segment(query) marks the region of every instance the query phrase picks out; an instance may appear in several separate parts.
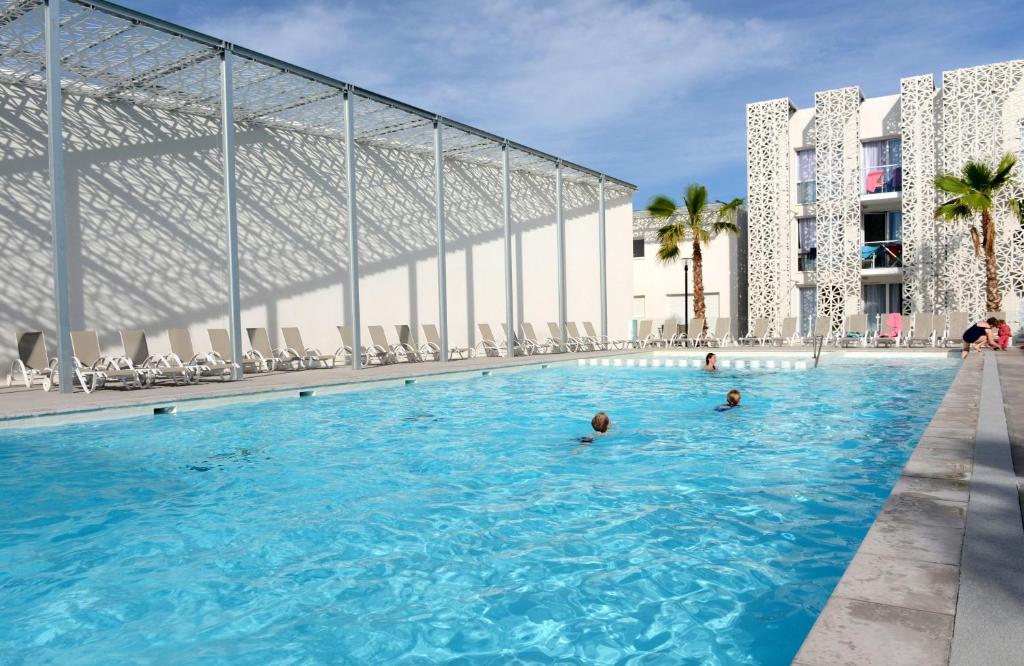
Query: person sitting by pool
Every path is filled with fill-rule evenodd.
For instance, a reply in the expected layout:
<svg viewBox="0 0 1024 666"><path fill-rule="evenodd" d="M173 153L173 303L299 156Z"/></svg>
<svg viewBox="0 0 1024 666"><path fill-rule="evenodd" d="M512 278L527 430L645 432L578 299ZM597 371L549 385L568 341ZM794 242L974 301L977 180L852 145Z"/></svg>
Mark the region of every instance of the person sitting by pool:
<svg viewBox="0 0 1024 666"><path fill-rule="evenodd" d="M976 322L963 333L962 338L962 358L966 359L972 346L976 353L980 353L982 344L986 344L992 348L996 348L995 330L998 320L994 317L990 317L986 320L980 320Z"/></svg>
<svg viewBox="0 0 1024 666"><path fill-rule="evenodd" d="M579 438L580 443L589 443L593 442L595 438L607 433L607 432L611 425L609 416L604 411L596 413L591 422L592 428L598 434L591 436L584 436Z"/></svg>
<svg viewBox="0 0 1024 666"><path fill-rule="evenodd" d="M705 360L705 364L703 370L710 372L714 372L718 371L717 364L717 358L716 354L709 352L706 356Z"/></svg>
<svg viewBox="0 0 1024 666"><path fill-rule="evenodd" d="M739 390L733 389L728 392L726 404L720 405L715 408L715 411L722 412L728 411L732 409L737 408L740 406L741 395Z"/></svg>

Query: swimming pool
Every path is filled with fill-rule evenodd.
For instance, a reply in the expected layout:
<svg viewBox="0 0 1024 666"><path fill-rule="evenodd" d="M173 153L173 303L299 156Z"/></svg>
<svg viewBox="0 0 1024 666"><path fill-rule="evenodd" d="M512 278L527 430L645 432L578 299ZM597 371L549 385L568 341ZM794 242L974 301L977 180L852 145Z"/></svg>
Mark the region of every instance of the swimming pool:
<svg viewBox="0 0 1024 666"><path fill-rule="evenodd" d="M691 369L556 366L513 373L135 419L0 433L0 661L73 663L158 662L305 663L633 663L788 664L861 540L955 373L956 361L836 361L817 370L797 373L738 371L709 376ZM614 432L587 447L576 444L598 408L611 413ZM743 390L743 408L722 414L712 411L733 386Z"/></svg>

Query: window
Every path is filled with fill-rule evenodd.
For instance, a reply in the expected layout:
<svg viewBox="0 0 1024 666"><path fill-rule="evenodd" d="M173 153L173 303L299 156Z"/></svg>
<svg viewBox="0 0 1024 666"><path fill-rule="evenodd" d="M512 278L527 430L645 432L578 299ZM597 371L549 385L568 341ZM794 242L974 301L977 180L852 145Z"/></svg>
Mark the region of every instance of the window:
<svg viewBox="0 0 1024 666"><path fill-rule="evenodd" d="M816 154L814 149L796 150L797 158L797 203L802 204L813 203L816 199L815 185L816 169Z"/></svg>
<svg viewBox="0 0 1024 666"><path fill-rule="evenodd" d="M885 212L864 214L863 227L864 241L862 247L862 269L897 268L902 266L902 211Z"/></svg>
<svg viewBox="0 0 1024 666"><path fill-rule="evenodd" d="M816 287L801 287L798 289L799 295L799 334L803 337L810 336L813 331L815 319L817 315L816 306Z"/></svg>
<svg viewBox="0 0 1024 666"><path fill-rule="evenodd" d="M645 296L633 296L633 319L643 319L645 316Z"/></svg>
<svg viewBox="0 0 1024 666"><path fill-rule="evenodd" d="M645 240L641 238L642 239L633 239L633 258L643 258L645 255Z"/></svg>
<svg viewBox="0 0 1024 666"><path fill-rule="evenodd" d="M797 270L804 272L816 271L816 219L812 217L797 219L798 235L798 243Z"/></svg>
<svg viewBox="0 0 1024 666"><path fill-rule="evenodd" d="M902 152L900 139L890 139L863 143L863 192L867 194L898 192L902 190L902 171L901 162Z"/></svg>
<svg viewBox="0 0 1024 666"><path fill-rule="evenodd" d="M864 311L868 316L868 324L870 333L876 331L879 325L879 320L889 313L898 313L902 311L902 283L891 283L887 284L870 284L864 285L862 290L864 306Z"/></svg>

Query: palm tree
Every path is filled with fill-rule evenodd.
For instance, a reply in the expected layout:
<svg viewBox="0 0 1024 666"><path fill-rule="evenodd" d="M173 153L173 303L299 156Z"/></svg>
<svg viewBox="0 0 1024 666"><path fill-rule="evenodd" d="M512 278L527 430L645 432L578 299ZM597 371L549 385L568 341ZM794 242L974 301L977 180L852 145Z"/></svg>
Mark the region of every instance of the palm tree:
<svg viewBox="0 0 1024 666"><path fill-rule="evenodd" d="M1001 311L1001 295L998 288L998 274L995 250L996 229L991 213L994 197L999 190L1011 182L1011 173L1016 163L1016 156L1007 152L994 170L985 162L971 160L964 165L959 176L950 173L938 175L935 179L935 186L940 191L954 197L938 206L935 212L936 219L954 222L968 222L976 257L984 250L986 281L986 306L988 311ZM975 216L980 213L981 227L980 233L974 222Z"/></svg>
<svg viewBox="0 0 1024 666"><path fill-rule="evenodd" d="M728 203L717 202L717 206L709 205L706 186L691 183L686 190L682 210L671 198L661 195L653 197L648 206L648 213L654 218L666 222L657 232L660 245L656 258L665 263L670 263L680 257L680 245L689 239L692 243L694 313L696 318L706 318L702 265L702 246L707 244L720 233L726 232L736 234L740 230L733 220L734 213L743 203L742 198L736 198Z"/></svg>

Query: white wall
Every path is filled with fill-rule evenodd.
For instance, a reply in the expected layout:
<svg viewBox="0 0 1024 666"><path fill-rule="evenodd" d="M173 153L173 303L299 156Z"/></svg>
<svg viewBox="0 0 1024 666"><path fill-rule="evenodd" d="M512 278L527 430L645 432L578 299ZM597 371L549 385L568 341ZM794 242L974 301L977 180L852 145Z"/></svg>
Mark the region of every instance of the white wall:
<svg viewBox="0 0 1024 666"><path fill-rule="evenodd" d="M146 329L153 351L167 351L166 328L190 327L196 347L208 347L206 327L227 327L224 241L218 128L215 121L83 98L65 99L66 194L72 328L96 328L106 351L120 350L119 328ZM335 326L347 320L349 289L343 145L334 139L242 126L237 133L239 245L243 327L266 326L276 342L280 326L300 325L306 343L332 352L340 343ZM361 145L358 154L362 323L387 325L438 323L432 156ZM0 86L0 232L5 240L0 249L0 360L14 357L16 331L44 330L56 355L43 93L20 87ZM500 171L449 159L445 168L447 182L449 331L453 346L477 342L476 322L499 326L505 317ZM553 177L513 173L514 259L517 317L540 323L557 318L557 296ZM599 321L596 189L565 183L569 319ZM610 334L626 336L631 305L630 247L632 213L629 195L607 201Z"/></svg>

